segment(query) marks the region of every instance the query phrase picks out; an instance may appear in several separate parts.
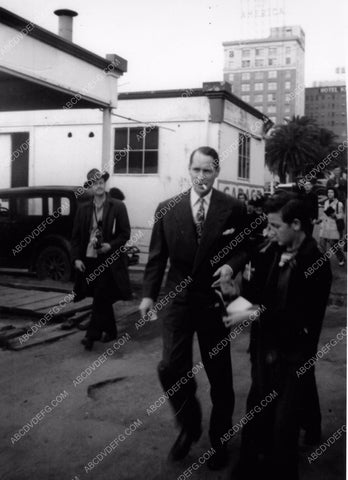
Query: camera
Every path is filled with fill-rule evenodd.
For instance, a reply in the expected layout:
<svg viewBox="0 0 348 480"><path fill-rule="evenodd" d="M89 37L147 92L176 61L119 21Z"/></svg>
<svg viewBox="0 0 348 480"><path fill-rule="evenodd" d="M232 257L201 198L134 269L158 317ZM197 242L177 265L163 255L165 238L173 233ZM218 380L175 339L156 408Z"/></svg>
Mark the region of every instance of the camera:
<svg viewBox="0 0 348 480"><path fill-rule="evenodd" d="M94 245L94 248L97 250L101 248L103 242L102 227L102 222L98 220L97 229L95 233L95 237L96 241Z"/></svg>

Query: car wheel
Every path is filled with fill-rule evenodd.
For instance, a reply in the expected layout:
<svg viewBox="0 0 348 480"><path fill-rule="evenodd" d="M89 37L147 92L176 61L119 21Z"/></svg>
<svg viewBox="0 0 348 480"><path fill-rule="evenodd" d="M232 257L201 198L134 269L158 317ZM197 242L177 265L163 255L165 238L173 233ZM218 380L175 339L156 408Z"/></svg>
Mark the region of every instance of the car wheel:
<svg viewBox="0 0 348 480"><path fill-rule="evenodd" d="M50 278L54 280L65 281L69 281L71 277L71 266L68 254L66 252L63 248L56 246L49 246L44 248L42 252L38 256L36 264L36 271L39 279Z"/></svg>

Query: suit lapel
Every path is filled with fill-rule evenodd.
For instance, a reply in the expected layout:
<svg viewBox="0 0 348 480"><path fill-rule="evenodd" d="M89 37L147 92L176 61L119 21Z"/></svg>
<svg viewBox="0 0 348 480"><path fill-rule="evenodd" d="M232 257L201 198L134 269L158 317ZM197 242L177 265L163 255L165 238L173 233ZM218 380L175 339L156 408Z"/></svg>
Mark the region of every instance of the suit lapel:
<svg viewBox="0 0 348 480"><path fill-rule="evenodd" d="M223 201L219 198L215 189L214 188L212 195L209 208L205 222L201 239L195 260L194 265L193 271L195 271L198 266L204 259L209 252L210 247L214 242L219 234L219 231L221 226L230 212Z"/></svg>
<svg viewBox="0 0 348 480"><path fill-rule="evenodd" d="M194 257L196 253L197 247L196 233L195 226L192 214L190 199L190 191L188 191L181 199L173 210L174 215L176 220L178 229L177 233L180 239L180 243L190 256Z"/></svg>

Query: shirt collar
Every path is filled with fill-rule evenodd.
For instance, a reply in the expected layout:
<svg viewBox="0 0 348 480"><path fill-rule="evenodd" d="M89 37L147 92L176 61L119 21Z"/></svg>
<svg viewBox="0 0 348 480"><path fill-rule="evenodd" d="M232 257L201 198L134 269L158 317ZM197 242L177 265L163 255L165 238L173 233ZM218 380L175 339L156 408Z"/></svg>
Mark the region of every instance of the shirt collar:
<svg viewBox="0 0 348 480"><path fill-rule="evenodd" d="M190 198L192 207L196 205L199 201L201 197L197 194L193 188L191 188ZM210 204L213 188L212 188L208 194L207 194L203 197L205 202L204 202L207 207L208 208Z"/></svg>

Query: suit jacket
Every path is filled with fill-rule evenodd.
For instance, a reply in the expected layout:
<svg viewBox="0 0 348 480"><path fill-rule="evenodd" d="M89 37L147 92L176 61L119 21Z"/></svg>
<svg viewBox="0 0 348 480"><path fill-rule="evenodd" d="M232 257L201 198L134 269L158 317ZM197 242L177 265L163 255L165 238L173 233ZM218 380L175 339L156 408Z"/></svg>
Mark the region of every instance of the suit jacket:
<svg viewBox="0 0 348 480"><path fill-rule="evenodd" d="M107 196L104 205L102 221L102 228L103 242L111 244L111 249L107 254L98 257L102 263L115 252L117 252L117 259L113 261L109 267L111 271L118 297L125 300L131 298L131 291L128 270L128 263L126 253L121 252L120 248L125 245L130 237L130 226L126 208L122 201ZM72 257L73 263L76 259L85 260L87 247L90 237L90 230L93 212L93 201L89 201L81 205L77 211L74 223L72 238ZM84 290L84 275L78 273L75 288L77 302L86 296Z"/></svg>
<svg viewBox="0 0 348 480"><path fill-rule="evenodd" d="M178 296L198 297L202 302L209 302L213 293L211 286L214 280L212 275L221 265L228 263L233 269L234 274L238 272L246 262L247 256L245 249L246 241L236 242L234 247L226 248L244 227L246 223L246 211L244 206L237 200L213 188L210 204L204 226L200 243L197 243L196 231L190 203L190 191L184 192L180 197L179 201L174 201L179 197L174 197L159 204L155 216L155 222L152 233L149 257L144 276L143 296L157 300L168 259L170 264L166 285L168 290L172 290L183 280L189 276L192 278L192 282ZM222 235L226 230L231 230L230 234ZM220 252L220 258L216 257Z"/></svg>
<svg viewBox="0 0 348 480"><path fill-rule="evenodd" d="M277 352L278 356L291 364L297 369L301 365L316 352L331 286L332 277L330 265L330 261L326 259L319 263L320 267L312 271L312 267L322 256L315 241L311 236L307 236L301 245L295 258L290 263L288 267L279 267L279 261L283 250L275 242L265 251L261 251L252 261L255 271L255 275L247 291L243 290L243 293L251 302L261 304L266 307L260 318L252 324L250 349L251 357L255 358L257 352L266 355L269 350ZM281 293L279 289L279 276L281 268L288 268L288 280Z"/></svg>

